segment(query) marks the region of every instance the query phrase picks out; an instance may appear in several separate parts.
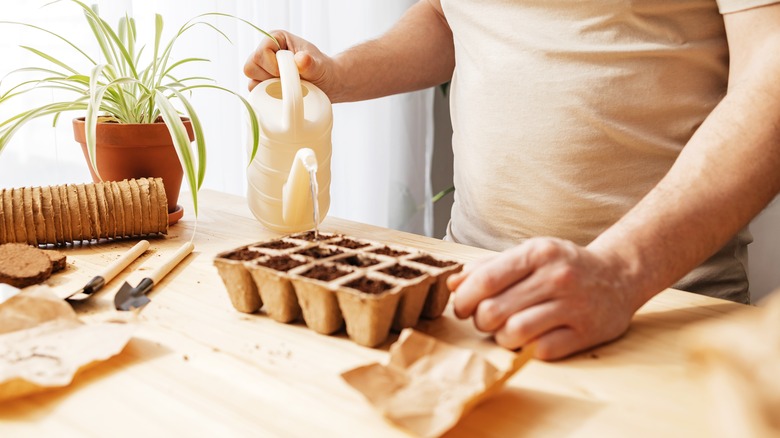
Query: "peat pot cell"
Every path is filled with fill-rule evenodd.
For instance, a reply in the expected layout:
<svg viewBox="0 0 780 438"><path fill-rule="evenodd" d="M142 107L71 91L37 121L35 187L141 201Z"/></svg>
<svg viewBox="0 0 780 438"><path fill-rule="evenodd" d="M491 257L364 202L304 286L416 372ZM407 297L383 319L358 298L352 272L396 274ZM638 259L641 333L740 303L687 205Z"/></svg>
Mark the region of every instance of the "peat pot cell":
<svg viewBox="0 0 780 438"><path fill-rule="evenodd" d="M290 242L279 240L275 240L277 241L272 241L260 244L255 246L255 247L259 248L277 250L284 250L300 246Z"/></svg>
<svg viewBox="0 0 780 438"><path fill-rule="evenodd" d="M372 266L380 263L379 260L369 256L358 254L334 260L332 261L336 263L362 268Z"/></svg>
<svg viewBox="0 0 780 438"><path fill-rule="evenodd" d="M386 246L370 251L370 252L391 257L397 257L404 256L409 254L409 252L398 250L393 249L387 246Z"/></svg>
<svg viewBox="0 0 780 438"><path fill-rule="evenodd" d="M345 287L356 289L365 293L378 295L393 287L392 285L384 281L378 279L374 279L363 276L344 284Z"/></svg>
<svg viewBox="0 0 780 438"><path fill-rule="evenodd" d="M441 268L452 266L458 263L454 261L448 261L436 259L429 255L422 255L424 256L417 257L411 260L411 261L431 266Z"/></svg>
<svg viewBox="0 0 780 438"><path fill-rule="evenodd" d="M336 249L317 247L312 247L295 253L302 255L310 257L316 259L321 259L330 257L336 255L342 254L343 251Z"/></svg>
<svg viewBox="0 0 780 438"><path fill-rule="evenodd" d="M294 259L286 255L281 256L277 256L271 257L267 259L256 262L257 265L264 266L277 271L286 272L294 268L302 265L307 262L299 260Z"/></svg>
<svg viewBox="0 0 780 438"><path fill-rule="evenodd" d="M357 249L366 247L370 245L369 243L361 242L346 238L342 239L332 243L332 245L350 249Z"/></svg>
<svg viewBox="0 0 780 438"><path fill-rule="evenodd" d="M221 258L226 259L240 261L246 261L253 260L264 255L259 252L246 248L240 249L222 256Z"/></svg>
<svg viewBox="0 0 780 438"><path fill-rule="evenodd" d="M379 271L397 278L408 279L414 279L421 276L425 273L417 269L411 267L398 264L394 264L394 265L384 268Z"/></svg>
<svg viewBox="0 0 780 438"><path fill-rule="evenodd" d="M299 275L301 276L327 282L343 276L349 274L349 271L342 270L335 266L317 265Z"/></svg>
<svg viewBox="0 0 780 438"><path fill-rule="evenodd" d="M329 233L318 233L315 240L315 233L312 229L311 231L309 231L289 236L289 238L313 242L314 241L319 241L326 240L330 239L334 237L334 235Z"/></svg>

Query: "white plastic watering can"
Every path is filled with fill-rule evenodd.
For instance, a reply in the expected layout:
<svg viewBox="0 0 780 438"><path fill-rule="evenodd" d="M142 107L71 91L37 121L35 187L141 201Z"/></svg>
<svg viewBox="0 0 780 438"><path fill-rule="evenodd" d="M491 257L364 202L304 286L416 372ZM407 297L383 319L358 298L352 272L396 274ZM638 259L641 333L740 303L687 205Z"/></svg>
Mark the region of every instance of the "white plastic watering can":
<svg viewBox="0 0 780 438"><path fill-rule="evenodd" d="M256 111L260 128L260 143L257 153L248 170L248 201L250 209L259 222L269 229L282 233L291 233L314 228L314 206L311 193L310 176L315 170L318 189L319 221L325 218L329 208L332 113L331 102L325 93L309 82L301 80L291 51L281 50L276 53L281 78L269 79L258 84L249 95L249 101Z"/></svg>

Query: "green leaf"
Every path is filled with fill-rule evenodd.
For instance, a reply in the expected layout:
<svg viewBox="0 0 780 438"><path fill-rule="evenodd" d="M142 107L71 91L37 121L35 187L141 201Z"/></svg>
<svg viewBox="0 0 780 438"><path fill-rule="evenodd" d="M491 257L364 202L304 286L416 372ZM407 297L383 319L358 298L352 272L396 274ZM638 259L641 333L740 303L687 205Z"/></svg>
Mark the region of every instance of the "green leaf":
<svg viewBox="0 0 780 438"><path fill-rule="evenodd" d="M0 127L7 126L0 131L0 154L17 130L29 121L36 118L51 114L60 113L64 111L82 110L86 109L87 105L86 101L86 97L70 102L59 102L45 105L16 115L5 121L0 123Z"/></svg>
<svg viewBox="0 0 780 438"><path fill-rule="evenodd" d="M29 46L20 46L21 48L29 51L52 63L53 63L67 70L73 74L78 74L78 71L77 71L66 64L49 55Z"/></svg>
<svg viewBox="0 0 780 438"><path fill-rule="evenodd" d="M276 44L278 49L282 49L279 43L274 36L262 29L257 26L251 22L239 17L234 16L230 14L212 12L214 13L204 13L195 18L206 16L220 16L237 20L242 22L248 25L257 31L263 34L272 40Z"/></svg>
<svg viewBox="0 0 780 438"><path fill-rule="evenodd" d="M90 99L85 118L85 134L87 146L87 150L90 164L98 179L102 181L96 161L96 138L97 120L104 93L106 92L107 86L98 87L98 78L106 66L103 63L94 67L90 76L90 84L89 88L90 94Z"/></svg>
<svg viewBox="0 0 780 438"><path fill-rule="evenodd" d="M78 4L82 7L84 15L96 41L97 41L102 53L107 63L116 65L117 62L113 53L112 52L99 24L99 18L95 12L84 4L76 0L70 0Z"/></svg>
<svg viewBox="0 0 780 438"><path fill-rule="evenodd" d="M256 155L259 144L259 124L257 119L257 115L252 106L245 98L231 90L220 86L208 84L201 84L183 88L178 92L182 92L202 88L208 88L223 91L234 95L243 103L248 113L249 117L250 126L252 134L252 147L249 162L250 164L252 162Z"/></svg>
<svg viewBox="0 0 780 438"><path fill-rule="evenodd" d="M127 69L128 67L133 77L137 78L138 76L134 63L134 59L128 51L122 40L107 23L106 21L98 17L100 25L103 31L108 37L109 43L114 43L110 45L115 58L118 65L123 73L127 74ZM122 57L118 57L114 49L118 50ZM118 62L121 58L125 62Z"/></svg>
<svg viewBox="0 0 780 438"><path fill-rule="evenodd" d="M195 62L205 62L210 63L211 61L205 58L186 58L172 64L162 75L164 77L170 75L171 71L177 67L184 64Z"/></svg>
<svg viewBox="0 0 780 438"><path fill-rule="evenodd" d="M86 58L92 65L97 64L90 56L77 46L73 43L67 39L56 33L40 27L26 23L6 21L0 21L0 24L12 24L29 27L49 34L61 40L73 48Z"/></svg>
<svg viewBox="0 0 780 438"><path fill-rule="evenodd" d="M155 96L156 106L159 110L168 129L174 144L188 182L190 187L195 215L198 216L198 206L197 199L198 187L192 155L190 148L191 146L186 129L178 113L161 91L155 90Z"/></svg>
<svg viewBox="0 0 780 438"><path fill-rule="evenodd" d="M202 125L195 109L189 101L182 93L172 88L168 88L182 103L184 106L187 114L190 119L192 124L196 142L198 157L197 189L199 190L202 185L205 178L206 166L206 150L205 137L202 129Z"/></svg>
<svg viewBox="0 0 780 438"><path fill-rule="evenodd" d="M432 197L432 203L434 203L442 199L446 195L455 191L455 188L456 187L452 186L448 188L444 190L443 190Z"/></svg>

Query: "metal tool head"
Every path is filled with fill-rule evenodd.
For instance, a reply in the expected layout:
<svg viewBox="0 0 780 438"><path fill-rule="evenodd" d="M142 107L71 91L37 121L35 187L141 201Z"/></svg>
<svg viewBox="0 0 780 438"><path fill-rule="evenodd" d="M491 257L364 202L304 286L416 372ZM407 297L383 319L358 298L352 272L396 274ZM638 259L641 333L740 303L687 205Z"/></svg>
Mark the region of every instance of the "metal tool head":
<svg viewBox="0 0 780 438"><path fill-rule="evenodd" d="M150 302L150 299L145 294L152 289L153 283L151 279L145 278L136 287L132 287L129 283L125 282L120 288L114 298L114 302L116 310L128 311L134 309L141 308Z"/></svg>

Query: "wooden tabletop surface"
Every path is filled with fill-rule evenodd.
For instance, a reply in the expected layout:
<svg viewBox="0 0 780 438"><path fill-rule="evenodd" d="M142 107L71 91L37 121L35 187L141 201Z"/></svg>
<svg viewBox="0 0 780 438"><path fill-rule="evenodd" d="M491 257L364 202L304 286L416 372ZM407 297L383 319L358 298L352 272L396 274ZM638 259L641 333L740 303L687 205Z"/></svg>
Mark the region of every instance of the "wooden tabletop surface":
<svg viewBox="0 0 780 438"><path fill-rule="evenodd" d="M243 198L203 190L198 228L190 211L165 237L151 239L151 250L129 267L87 304L76 307L85 320L112 311L112 298L123 280L139 278L142 272L133 271L148 258L161 257L195 235L195 251L149 294L152 302L142 310L137 333L121 354L78 375L73 385L0 404L0 436L372 436L408 436L385 420L354 390L339 377L341 372L371 362L385 362L394 336L378 349L361 348L343 335L322 336L299 324L279 324L261 313L249 315L234 311L212 261L216 253L275 236L255 222ZM552 364L532 360L511 379L505 389L476 408L445 436L453 437L566 436L701 436L712 434L708 395L687 363L683 329L696 322L716 319L745 306L669 289L656 297L638 312L628 333L618 341ZM328 217L321 229L385 242L407 245L468 263L491 252L420 236ZM69 268L48 282L60 291L79 286L136 242L122 241L67 247ZM449 308L441 318L421 324L418 328L457 345L500 350L468 321L458 321Z"/></svg>

